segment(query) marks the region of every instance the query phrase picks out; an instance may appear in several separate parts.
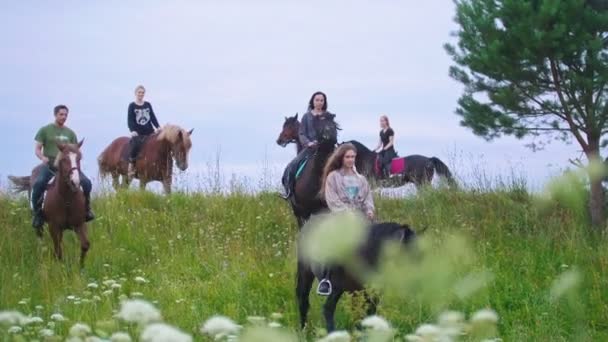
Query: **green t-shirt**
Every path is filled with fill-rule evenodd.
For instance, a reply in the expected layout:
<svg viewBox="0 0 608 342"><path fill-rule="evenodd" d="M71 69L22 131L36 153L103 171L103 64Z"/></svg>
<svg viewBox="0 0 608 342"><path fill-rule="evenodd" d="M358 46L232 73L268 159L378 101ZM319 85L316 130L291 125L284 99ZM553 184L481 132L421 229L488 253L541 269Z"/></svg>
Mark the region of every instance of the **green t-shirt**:
<svg viewBox="0 0 608 342"><path fill-rule="evenodd" d="M35 138L36 141L42 144L43 148L43 153L46 157L50 159L54 159L57 155L59 151L57 147L56 142L61 143L66 143L77 144L77 139L76 134L70 129L64 126L59 128L56 124L52 123L41 128L36 135Z"/></svg>

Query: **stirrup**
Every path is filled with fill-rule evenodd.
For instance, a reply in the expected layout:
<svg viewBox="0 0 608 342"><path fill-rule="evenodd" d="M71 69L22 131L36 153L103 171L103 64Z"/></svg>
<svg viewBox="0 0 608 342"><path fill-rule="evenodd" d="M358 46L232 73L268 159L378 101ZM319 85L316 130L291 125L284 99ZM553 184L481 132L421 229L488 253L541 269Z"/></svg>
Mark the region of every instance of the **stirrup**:
<svg viewBox="0 0 608 342"><path fill-rule="evenodd" d="M323 296L327 296L331 295L332 291L332 285L329 279L323 279L319 282L316 293ZM328 284L328 290L326 293L320 291L321 284L324 283L324 282Z"/></svg>

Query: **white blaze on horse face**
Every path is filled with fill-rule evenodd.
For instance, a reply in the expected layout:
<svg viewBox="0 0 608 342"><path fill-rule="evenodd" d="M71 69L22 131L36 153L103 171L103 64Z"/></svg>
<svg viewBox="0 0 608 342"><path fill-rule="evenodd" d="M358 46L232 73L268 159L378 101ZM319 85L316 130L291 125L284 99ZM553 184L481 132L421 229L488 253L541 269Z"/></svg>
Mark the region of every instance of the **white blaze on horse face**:
<svg viewBox="0 0 608 342"><path fill-rule="evenodd" d="M77 154L73 152L69 152L70 168L70 179L72 183L75 187L79 187L80 185L79 172L77 166Z"/></svg>

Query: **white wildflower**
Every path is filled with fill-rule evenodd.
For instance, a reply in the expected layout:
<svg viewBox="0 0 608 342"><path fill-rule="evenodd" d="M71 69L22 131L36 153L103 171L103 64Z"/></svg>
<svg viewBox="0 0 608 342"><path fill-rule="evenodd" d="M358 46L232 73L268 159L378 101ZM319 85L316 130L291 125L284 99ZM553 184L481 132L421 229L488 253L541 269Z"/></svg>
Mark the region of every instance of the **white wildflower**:
<svg viewBox="0 0 608 342"><path fill-rule="evenodd" d="M90 336L85 338L84 342L103 342L105 341L100 338L96 336Z"/></svg>
<svg viewBox="0 0 608 342"><path fill-rule="evenodd" d="M111 290L107 290L102 293L104 296L109 296L113 295L113 291Z"/></svg>
<svg viewBox="0 0 608 342"><path fill-rule="evenodd" d="M464 314L460 312L456 311L446 311L442 313L441 313L438 319L438 322L440 326L449 326L458 325L464 322Z"/></svg>
<svg viewBox="0 0 608 342"><path fill-rule="evenodd" d="M122 285L121 287L121 284L117 283L113 284L111 286L112 289L121 289Z"/></svg>
<svg viewBox="0 0 608 342"><path fill-rule="evenodd" d="M276 313L276 312L271 314L271 318L274 320L279 320L284 316L280 313Z"/></svg>
<svg viewBox="0 0 608 342"><path fill-rule="evenodd" d="M141 335L141 342L164 342L168 341L175 342L191 342L193 337L181 331L176 328L166 324L160 323L155 323L147 326L144 330Z"/></svg>
<svg viewBox="0 0 608 342"><path fill-rule="evenodd" d="M281 327L281 324L277 322L273 322L275 321L271 322L267 325L271 328L277 328Z"/></svg>
<svg viewBox="0 0 608 342"><path fill-rule="evenodd" d="M39 332L39 336L44 337L50 337L54 335L54 331L50 329L41 329Z"/></svg>
<svg viewBox="0 0 608 342"><path fill-rule="evenodd" d="M35 316L33 317L28 318L26 322L24 323L27 325L33 324L37 324L44 323L44 320L40 317Z"/></svg>
<svg viewBox="0 0 608 342"><path fill-rule="evenodd" d="M334 262L339 263L351 260L367 234L367 226L363 217L357 213L349 212L343 212L338 214L324 215L318 215L310 220L302 230L301 241L301 250L304 258L311 262L330 263Z"/></svg>
<svg viewBox="0 0 608 342"><path fill-rule="evenodd" d="M476 312L475 312L471 318L471 322L474 323L483 323L481 322L497 323L498 321L498 316L496 312L494 310L490 309L483 309Z"/></svg>
<svg viewBox="0 0 608 342"><path fill-rule="evenodd" d="M103 281L103 285L108 288L117 283L115 280L109 279L110 280L105 280Z"/></svg>
<svg viewBox="0 0 608 342"><path fill-rule="evenodd" d="M51 320L56 321L65 321L66 319L62 314L58 313L55 313L50 316Z"/></svg>
<svg viewBox="0 0 608 342"><path fill-rule="evenodd" d="M137 277L135 277L134 280L137 284L138 283L143 284L149 282L146 279L140 276Z"/></svg>
<svg viewBox="0 0 608 342"><path fill-rule="evenodd" d="M35 309L39 311L43 310L44 307L41 305L37 305L36 304Z"/></svg>
<svg viewBox="0 0 608 342"><path fill-rule="evenodd" d="M117 316L123 320L129 322L134 322L142 324L146 324L151 322L160 321L162 318L159 310L150 303L146 301L138 299L133 299L131 300L127 300L122 302L120 311Z"/></svg>
<svg viewBox="0 0 608 342"><path fill-rule="evenodd" d="M19 334L24 330L19 326L13 326L9 328L7 332L10 334Z"/></svg>
<svg viewBox="0 0 608 342"><path fill-rule="evenodd" d="M133 297L142 297L144 296L143 293L139 292L132 292L131 295Z"/></svg>
<svg viewBox="0 0 608 342"><path fill-rule="evenodd" d="M95 301L101 301L101 297L100 297L97 295L96 295L92 297L92 300Z"/></svg>
<svg viewBox="0 0 608 342"><path fill-rule="evenodd" d="M553 282L550 293L550 300L554 301L562 297L571 290L576 288L580 284L582 277L579 271L575 268L568 270L564 272Z"/></svg>
<svg viewBox="0 0 608 342"><path fill-rule="evenodd" d="M422 342L424 341L423 338L417 335L411 334L409 334L405 336L405 341L412 342Z"/></svg>
<svg viewBox="0 0 608 342"><path fill-rule="evenodd" d="M438 339L441 333L441 329L435 325L431 324L423 324L416 329L416 335L420 336L423 340L427 340L432 341Z"/></svg>
<svg viewBox="0 0 608 342"><path fill-rule="evenodd" d="M0 311L0 324L11 325L18 325L25 324L27 321L27 317L21 313L17 311Z"/></svg>
<svg viewBox="0 0 608 342"><path fill-rule="evenodd" d="M66 297L68 300L73 301L77 298L73 295L70 295Z"/></svg>
<svg viewBox="0 0 608 342"><path fill-rule="evenodd" d="M375 330L389 330L390 328L390 324L383 318L377 315L372 315L374 316L369 316L364 319L361 323L363 327L368 328Z"/></svg>
<svg viewBox="0 0 608 342"><path fill-rule="evenodd" d="M350 334L346 331L334 331L318 341L319 342L350 342L351 338Z"/></svg>
<svg viewBox="0 0 608 342"><path fill-rule="evenodd" d="M91 284L90 282L87 286L87 288L92 289L98 289L99 287L99 285L97 283L93 282Z"/></svg>
<svg viewBox="0 0 608 342"><path fill-rule="evenodd" d="M110 341L113 342L131 342L132 340L129 334L128 334L124 332L116 332L110 337Z"/></svg>
<svg viewBox="0 0 608 342"><path fill-rule="evenodd" d="M79 337L81 338L91 334L92 330L91 329L88 325L81 323L76 323L70 328L69 335L73 337Z"/></svg>
<svg viewBox="0 0 608 342"><path fill-rule="evenodd" d="M237 333L241 327L229 318L222 316L213 316L206 321L201 328L201 333L209 335L215 337L218 335L227 335Z"/></svg>

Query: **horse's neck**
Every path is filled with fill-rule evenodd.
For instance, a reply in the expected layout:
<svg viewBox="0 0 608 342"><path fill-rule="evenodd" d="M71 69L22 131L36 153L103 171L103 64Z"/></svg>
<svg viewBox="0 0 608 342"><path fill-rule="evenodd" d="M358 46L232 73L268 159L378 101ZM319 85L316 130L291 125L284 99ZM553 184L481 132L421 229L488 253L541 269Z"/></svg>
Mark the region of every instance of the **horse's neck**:
<svg viewBox="0 0 608 342"><path fill-rule="evenodd" d="M317 151L315 157L313 161L313 174L320 173L321 173L326 163L329 156L333 151L333 149L326 147L320 146Z"/></svg>
<svg viewBox="0 0 608 342"><path fill-rule="evenodd" d="M303 146L299 140L300 139L296 139L296 147L298 155L303 149Z"/></svg>
<svg viewBox="0 0 608 342"><path fill-rule="evenodd" d="M71 197L75 194L74 193L70 188L69 183L68 185L69 180L68 175L65 175L60 169L56 172L55 177L55 184L54 186L58 192L63 196L61 197L67 198Z"/></svg>
<svg viewBox="0 0 608 342"><path fill-rule="evenodd" d="M150 141L151 145L151 152L154 156L154 161L155 159L157 165L162 166L172 166L171 143L165 140L159 140L153 139L155 140Z"/></svg>

